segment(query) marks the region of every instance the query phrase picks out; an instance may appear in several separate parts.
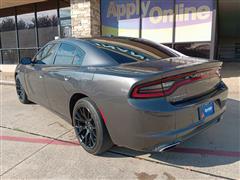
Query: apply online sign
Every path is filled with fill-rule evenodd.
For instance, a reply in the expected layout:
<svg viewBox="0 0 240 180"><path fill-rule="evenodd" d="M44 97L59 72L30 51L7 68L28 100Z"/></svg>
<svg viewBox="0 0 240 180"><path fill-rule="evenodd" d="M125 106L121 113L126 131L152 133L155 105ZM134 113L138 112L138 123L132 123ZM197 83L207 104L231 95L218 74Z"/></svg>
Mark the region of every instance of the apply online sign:
<svg viewBox="0 0 240 180"><path fill-rule="evenodd" d="M102 15L102 19L103 33L110 34L115 34L119 35L119 32L124 31L130 34L134 32L134 30L138 31L140 24L140 15L142 15L142 30L152 30L169 29L169 35L173 25L174 17L174 13L176 14L175 18L176 24L176 28L187 27L194 27L196 24L198 28L202 24L204 28L211 28L213 3L213 0L176 0L176 4L174 5L172 0L109 0L105 0L101 2Z"/></svg>

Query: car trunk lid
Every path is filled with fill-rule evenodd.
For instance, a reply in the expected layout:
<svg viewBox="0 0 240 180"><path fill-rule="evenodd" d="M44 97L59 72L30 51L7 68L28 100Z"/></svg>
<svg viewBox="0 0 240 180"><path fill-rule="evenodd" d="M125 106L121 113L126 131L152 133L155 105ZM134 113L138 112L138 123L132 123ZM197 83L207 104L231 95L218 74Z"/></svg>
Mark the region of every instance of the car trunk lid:
<svg viewBox="0 0 240 180"><path fill-rule="evenodd" d="M200 95L208 92L214 88L220 81L219 70L221 67L222 63L218 61L210 61L196 58L182 57L178 57L174 58L171 58L160 60L127 64L125 64L118 68L127 69L133 71L142 71L146 73L151 73L151 75L144 79L136 83L133 87L132 93L132 97L139 98L144 98L159 97L164 96L171 102L175 102ZM172 86L168 88L162 86ZM163 91L160 93L159 87Z"/></svg>

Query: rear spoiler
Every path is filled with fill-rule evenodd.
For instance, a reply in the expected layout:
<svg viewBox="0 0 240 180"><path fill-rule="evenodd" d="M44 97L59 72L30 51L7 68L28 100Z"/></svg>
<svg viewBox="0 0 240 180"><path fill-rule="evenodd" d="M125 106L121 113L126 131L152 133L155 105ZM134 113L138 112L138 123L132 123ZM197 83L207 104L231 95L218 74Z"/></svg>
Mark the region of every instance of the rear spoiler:
<svg viewBox="0 0 240 180"><path fill-rule="evenodd" d="M177 68L170 69L166 71L158 72L155 73L150 77L136 83L135 85L144 83L161 79L171 76L172 76L189 72L192 72L207 69L212 69L217 68L221 69L222 65L222 62L218 61L210 61L200 64L184 65L176 67Z"/></svg>

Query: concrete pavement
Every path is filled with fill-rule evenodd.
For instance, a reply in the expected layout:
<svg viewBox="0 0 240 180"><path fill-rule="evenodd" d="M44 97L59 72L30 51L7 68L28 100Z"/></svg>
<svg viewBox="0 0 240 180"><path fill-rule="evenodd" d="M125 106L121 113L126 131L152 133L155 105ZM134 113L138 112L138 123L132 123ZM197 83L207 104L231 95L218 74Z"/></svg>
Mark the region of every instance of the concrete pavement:
<svg viewBox="0 0 240 180"><path fill-rule="evenodd" d="M227 77L233 79L229 80L230 88L230 93L227 111L222 122L187 141L171 151L162 153L143 153L134 151L124 148L114 147L109 151L101 156L93 156L85 152L80 146L76 145L76 139L71 126L59 117L44 108L34 104L30 105L23 105L18 102L16 95L14 86L0 86L0 101L1 117L0 138L1 152L0 156L1 166L1 179L81 179L166 179L170 180L179 179L240 179L240 120L239 111L240 103L239 92L235 90L239 85L234 77Z"/></svg>

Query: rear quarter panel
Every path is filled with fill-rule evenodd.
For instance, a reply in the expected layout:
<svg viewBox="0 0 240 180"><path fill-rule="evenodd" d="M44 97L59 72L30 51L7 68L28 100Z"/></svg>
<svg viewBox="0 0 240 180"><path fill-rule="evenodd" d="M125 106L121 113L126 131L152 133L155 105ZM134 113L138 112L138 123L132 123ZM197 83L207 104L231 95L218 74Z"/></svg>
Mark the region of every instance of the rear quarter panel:
<svg viewBox="0 0 240 180"><path fill-rule="evenodd" d="M134 79L124 77L104 75L105 74L95 74L93 81L94 85L94 90L95 92L91 95L94 95L90 98L97 104L97 106L101 112L102 116L104 116L105 124L107 128L111 138L113 142L119 144L119 138L121 138L120 134L123 134L123 128L124 121L129 118L124 117L126 116L131 117L131 113L130 115L129 110L128 99L129 91L132 85L136 80Z"/></svg>

